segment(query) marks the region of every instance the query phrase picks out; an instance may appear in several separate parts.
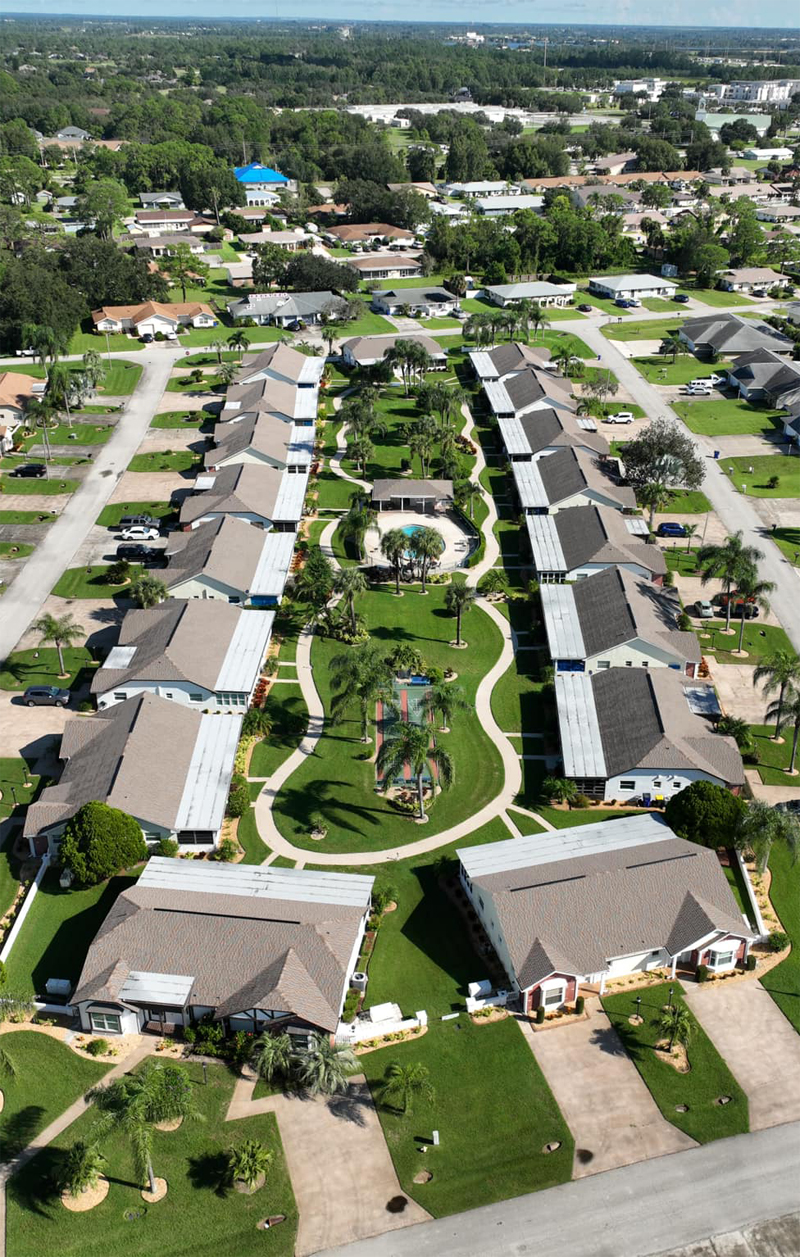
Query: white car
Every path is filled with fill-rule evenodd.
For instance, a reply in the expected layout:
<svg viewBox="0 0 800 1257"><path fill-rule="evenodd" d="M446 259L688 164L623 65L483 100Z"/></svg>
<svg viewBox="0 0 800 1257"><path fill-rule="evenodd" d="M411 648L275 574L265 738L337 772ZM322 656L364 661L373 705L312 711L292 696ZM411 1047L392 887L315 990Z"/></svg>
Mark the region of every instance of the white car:
<svg viewBox="0 0 800 1257"><path fill-rule="evenodd" d="M634 422L634 417L631 411L621 411L614 414L606 416L604 422L616 424L629 424Z"/></svg>
<svg viewBox="0 0 800 1257"><path fill-rule="evenodd" d="M687 396L698 396L709 397L712 395L712 391L711 387L693 386L688 384L683 391Z"/></svg>
<svg viewBox="0 0 800 1257"><path fill-rule="evenodd" d="M156 527L150 526L135 525L123 529L120 535L123 540L128 541L146 541L153 540L159 537L159 531Z"/></svg>

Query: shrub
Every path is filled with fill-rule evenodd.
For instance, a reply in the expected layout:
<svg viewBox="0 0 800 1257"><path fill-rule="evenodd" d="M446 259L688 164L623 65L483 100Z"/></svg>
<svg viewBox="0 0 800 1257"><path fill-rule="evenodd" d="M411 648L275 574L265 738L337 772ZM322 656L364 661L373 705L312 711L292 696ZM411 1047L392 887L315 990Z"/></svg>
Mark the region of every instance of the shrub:
<svg viewBox="0 0 800 1257"><path fill-rule="evenodd" d="M754 971L756 967L757 961L755 954L749 953L746 959L745 966L746 970L750 972Z"/></svg>
<svg viewBox="0 0 800 1257"><path fill-rule="evenodd" d="M130 577L131 567L130 563L124 559L120 559L109 565L104 575L105 583L112 585L120 585L127 581Z"/></svg>
<svg viewBox="0 0 800 1257"><path fill-rule="evenodd" d="M157 855L168 858L176 858L179 852L179 844L176 839L166 838L161 838L156 846L155 851Z"/></svg>
<svg viewBox="0 0 800 1257"><path fill-rule="evenodd" d="M674 575L671 569L667 569L664 575L663 579L663 583L664 587L672 587L674 584Z"/></svg>
<svg viewBox="0 0 800 1257"><path fill-rule="evenodd" d="M185 1041L191 1045L193 1045L197 1038L197 1032L195 1028L191 1026L188 1026L183 1029L183 1037Z"/></svg>
<svg viewBox="0 0 800 1257"><path fill-rule="evenodd" d="M576 998L575 1007L575 1013L578 1015L582 1015L584 1011L585 1004L585 1000L584 996L580 995Z"/></svg>
<svg viewBox="0 0 800 1257"><path fill-rule="evenodd" d="M667 825L682 838L712 848L730 844L730 835L735 832L745 808L744 802L725 788L706 781L696 781L669 800L664 813Z"/></svg>
<svg viewBox="0 0 800 1257"><path fill-rule="evenodd" d="M584 794L580 793L575 796L575 797L571 804L572 807L579 809L585 809L590 808L593 804L592 800Z"/></svg>
<svg viewBox="0 0 800 1257"><path fill-rule="evenodd" d="M678 629L681 631L689 631L693 625L688 614L684 611L679 615L677 623Z"/></svg>
<svg viewBox="0 0 800 1257"><path fill-rule="evenodd" d="M200 1022L196 1030L195 1042L198 1052L211 1056L217 1056L221 1054L224 1041L224 1029L221 1023L209 1018Z"/></svg>
<svg viewBox="0 0 800 1257"><path fill-rule="evenodd" d="M127 813L94 800L83 805L67 823L60 848L60 861L70 870L77 881L84 885L94 885L147 858L147 850L139 824Z"/></svg>
<svg viewBox="0 0 800 1257"><path fill-rule="evenodd" d="M349 1024L353 1022L356 1016L361 996L361 992L353 988L348 991L345 1001L342 1016L342 1021Z"/></svg>
<svg viewBox="0 0 800 1257"><path fill-rule="evenodd" d="M247 812L250 806L250 799L248 785L246 778L238 774L234 774L231 779L231 784L226 811L228 816L232 818L239 818Z"/></svg>
<svg viewBox="0 0 800 1257"><path fill-rule="evenodd" d="M322 814L318 812L314 812L309 818L308 825L310 834L327 834L328 826Z"/></svg>
<svg viewBox="0 0 800 1257"><path fill-rule="evenodd" d="M232 838L224 838L214 853L213 858L221 862L231 862L235 860L239 853L239 846Z"/></svg>
<svg viewBox="0 0 800 1257"><path fill-rule="evenodd" d="M696 969L696 979L698 983L702 983L708 980L708 966L704 964L699 964Z"/></svg>
<svg viewBox="0 0 800 1257"><path fill-rule="evenodd" d="M279 664L278 657L274 655L269 656L264 665L263 671L266 676L272 676L276 675L279 669Z"/></svg>
<svg viewBox="0 0 800 1257"><path fill-rule="evenodd" d="M242 735L247 737L254 736L267 737L271 730L271 723L266 713L263 709L256 707L251 707L244 716L242 727Z"/></svg>
<svg viewBox="0 0 800 1257"><path fill-rule="evenodd" d="M545 1010L544 1005L540 1005L537 1009L535 1018L536 1024L542 1024L545 1019Z"/></svg>
<svg viewBox="0 0 800 1257"><path fill-rule="evenodd" d="M162 342L166 339L165 334L161 331L156 331L154 334L154 340L157 342Z"/></svg>
<svg viewBox="0 0 800 1257"><path fill-rule="evenodd" d="M779 486L780 482L780 477L777 475L772 475L768 480L767 485L769 489L775 489Z"/></svg>
<svg viewBox="0 0 800 1257"><path fill-rule="evenodd" d="M93 1057L103 1055L110 1051L110 1045L105 1038L98 1038L89 1042L86 1046L86 1052Z"/></svg>
<svg viewBox="0 0 800 1257"><path fill-rule="evenodd" d="M766 941L768 949L772 952L778 952L784 949L790 942L789 936L785 932L780 930L776 930L771 933Z"/></svg>

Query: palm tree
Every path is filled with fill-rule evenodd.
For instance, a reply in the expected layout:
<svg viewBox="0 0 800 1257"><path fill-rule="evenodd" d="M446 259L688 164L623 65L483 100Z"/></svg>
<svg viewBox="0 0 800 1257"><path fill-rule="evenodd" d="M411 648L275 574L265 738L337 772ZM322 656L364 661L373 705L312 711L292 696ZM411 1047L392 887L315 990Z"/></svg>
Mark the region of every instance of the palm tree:
<svg viewBox="0 0 800 1257"><path fill-rule="evenodd" d="M232 1182L243 1182L251 1192L257 1188L266 1176L273 1161L273 1154L259 1140L245 1139L242 1143L231 1148L227 1153L228 1171Z"/></svg>
<svg viewBox="0 0 800 1257"><path fill-rule="evenodd" d="M676 329L666 334L659 347L659 354L666 356L671 354L673 365L678 355L688 352L688 347Z"/></svg>
<svg viewBox="0 0 800 1257"><path fill-rule="evenodd" d="M393 569L395 576L396 588L395 593L400 596L400 580L401 562L408 549L409 538L401 529L395 528L387 531L381 537L380 546L382 554L386 557Z"/></svg>
<svg viewBox="0 0 800 1257"><path fill-rule="evenodd" d="M69 1148L60 1177L60 1186L73 1197L77 1197L91 1189L96 1189L106 1163L106 1159L99 1150L96 1144L78 1140Z"/></svg>
<svg viewBox="0 0 800 1257"><path fill-rule="evenodd" d="M504 572L499 568L491 568L481 579L479 583L479 591L481 594L490 595L506 594L508 590L508 583Z"/></svg>
<svg viewBox="0 0 800 1257"><path fill-rule="evenodd" d="M218 364L222 364L222 353L227 350L228 342L220 338L211 341L209 346L216 354Z"/></svg>
<svg viewBox="0 0 800 1257"><path fill-rule="evenodd" d="M467 585L464 579L458 580L454 577L445 594L445 604L447 609L451 614L455 614L457 619L457 629L456 646L460 648L462 644L461 637L461 626L463 613L468 612L474 603L476 595L473 587Z"/></svg>
<svg viewBox="0 0 800 1257"><path fill-rule="evenodd" d="M32 428L41 430L44 449L44 455L46 463L51 462L52 454L50 443L50 430L57 421L57 409L52 399L45 397L31 399L26 408L26 424Z"/></svg>
<svg viewBox="0 0 800 1257"><path fill-rule="evenodd" d="M235 363L231 361L225 361L220 366L217 373L219 381L227 387L231 385L236 377L238 368Z"/></svg>
<svg viewBox="0 0 800 1257"><path fill-rule="evenodd" d="M48 398L55 407L63 407L66 413L68 426L72 425L70 402L79 400L78 393L79 387L71 366L65 362L54 362L50 369L47 388Z"/></svg>
<svg viewBox="0 0 800 1257"><path fill-rule="evenodd" d="M86 1098L97 1110L100 1115L96 1124L96 1131L100 1137L112 1131L120 1131L129 1138L135 1170L142 1181L147 1180L150 1192L155 1194L156 1186L152 1163L152 1131L157 1123L177 1119L200 1117L194 1102L192 1084L184 1067L149 1060L136 1073L124 1075L105 1087L101 1085L89 1091Z"/></svg>
<svg viewBox="0 0 800 1257"><path fill-rule="evenodd" d="M772 702L767 710L766 716L767 720L780 718L784 716L793 724L793 743L789 768L785 771L790 775L796 775L796 759L798 743L800 736L800 693L792 686L787 686L782 697Z"/></svg>
<svg viewBox="0 0 800 1257"><path fill-rule="evenodd" d="M335 578L333 566L327 556L322 553L321 546L317 545L310 548L305 562L295 583L297 592L315 608L320 608L327 602L331 595Z"/></svg>
<svg viewBox="0 0 800 1257"><path fill-rule="evenodd" d="M366 534L375 523L377 519L377 511L371 505L369 498L364 497L364 490L359 490L351 497L351 505L347 514L343 516L339 526L339 531L343 540L352 540L356 548L359 560L363 558L364 541Z"/></svg>
<svg viewBox="0 0 800 1257"><path fill-rule="evenodd" d="M763 692L767 695L778 689L777 708L776 725L773 741L780 737L783 702L788 688L795 688L800 680L800 658L787 650L779 650L761 661L752 674L754 686L764 680Z"/></svg>
<svg viewBox="0 0 800 1257"><path fill-rule="evenodd" d="M235 350L239 351L239 360L241 361L244 354L249 347L251 342L245 332L240 329L233 332L228 338L228 344Z"/></svg>
<svg viewBox="0 0 800 1257"><path fill-rule="evenodd" d="M751 746L751 738L750 727L745 720L731 715L724 715L717 723L717 733L733 738L740 750Z"/></svg>
<svg viewBox="0 0 800 1257"><path fill-rule="evenodd" d="M432 527L421 527L409 539L409 548L414 558L419 564L421 580L421 592L426 593L426 583L429 567L431 562L438 559L445 549L445 543L440 533Z"/></svg>
<svg viewBox="0 0 800 1257"><path fill-rule="evenodd" d="M133 581L130 588L130 594L138 607L148 609L158 605L168 597L168 590L165 582L155 575L144 572Z"/></svg>
<svg viewBox="0 0 800 1257"><path fill-rule="evenodd" d="M409 439L409 449L412 457L416 455L420 458L422 479L427 477L427 465L433 452L434 443L432 435L416 427L411 433Z"/></svg>
<svg viewBox="0 0 800 1257"><path fill-rule="evenodd" d="M403 774L407 764L416 782L418 799L418 820L425 820L424 797L424 773L429 770L429 764L438 770L439 787L443 790L448 789L452 783L454 775L453 761L449 754L440 747L430 745L430 732L427 726L402 722L381 745L376 760L376 770L384 792L398 775Z"/></svg>
<svg viewBox="0 0 800 1257"><path fill-rule="evenodd" d="M672 494L672 488L663 482L653 481L643 486L639 491L638 496L642 505L648 507L649 513L648 526L652 532L656 512L662 510L668 503Z"/></svg>
<svg viewBox="0 0 800 1257"><path fill-rule="evenodd" d="M406 1116L412 1114L414 1097L421 1096L429 1105L435 1101L435 1092L430 1080L429 1068L418 1062L405 1064L395 1061L389 1064L379 1091L382 1102L391 1106Z"/></svg>
<svg viewBox="0 0 800 1257"><path fill-rule="evenodd" d="M336 575L334 588L346 600L353 634L357 633L357 620L355 608L355 597L367 591L368 583L364 574L358 567L348 567L340 570Z"/></svg>
<svg viewBox="0 0 800 1257"><path fill-rule="evenodd" d="M457 503L462 509L468 509L470 521L474 519L474 507L476 502L482 499L483 495L482 487L476 482L464 480L458 483L455 487L455 495Z"/></svg>
<svg viewBox="0 0 800 1257"><path fill-rule="evenodd" d="M735 849L752 852L759 872L764 872L773 845L785 846L790 853L794 864L800 851L800 820L792 813L777 810L770 804L754 799L741 814L734 837Z"/></svg>
<svg viewBox="0 0 800 1257"><path fill-rule="evenodd" d="M299 1082L310 1091L311 1095L330 1095L346 1091L349 1086L349 1076L357 1067L356 1057L349 1046L332 1043L330 1037L317 1032L312 1034L308 1051L295 1056L296 1074Z"/></svg>
<svg viewBox="0 0 800 1257"><path fill-rule="evenodd" d="M668 1051L671 1053L676 1042L687 1048L693 1034L694 1028L694 1021L687 1008L680 1004L676 1003L663 1010L661 1016L655 1019L653 1023L668 1041Z"/></svg>
<svg viewBox="0 0 800 1257"><path fill-rule="evenodd" d="M544 311L542 307L537 304L532 307L530 314L530 322L534 330L534 341L538 335L539 331L544 332L550 325L550 318Z"/></svg>
<svg viewBox="0 0 800 1257"><path fill-rule="evenodd" d="M61 678L67 677L68 673L64 663L63 648L72 646L76 642L85 636L83 628L79 625L68 615L56 617L48 613L43 615L35 621L32 627L40 635L40 641L44 644L52 642L55 646L57 651Z"/></svg>
<svg viewBox="0 0 800 1257"><path fill-rule="evenodd" d="M701 583L705 585L714 579L721 579L726 596L726 631L730 633L730 623L732 606L731 591L740 580L745 579L763 557L763 552L755 547L744 545L742 532L738 531L719 544L707 544L699 549L697 559L698 567L702 569Z"/></svg>
<svg viewBox="0 0 800 1257"><path fill-rule="evenodd" d="M568 778L557 778L548 775L542 782L541 790L543 798L560 802L572 802L576 797L578 792L575 782Z"/></svg>
<svg viewBox="0 0 800 1257"><path fill-rule="evenodd" d="M348 456L354 463L365 479L367 475L367 465L371 460L375 452L375 447L368 435L359 435L350 440L347 450Z"/></svg>
<svg viewBox="0 0 800 1257"><path fill-rule="evenodd" d="M106 376L106 367L99 352L95 350L88 350L82 357L83 372L90 384L92 389L96 390L98 386Z"/></svg>
<svg viewBox="0 0 800 1257"><path fill-rule="evenodd" d="M453 715L459 711L471 710L471 705L467 700L462 688L451 683L439 683L428 687L425 694L425 704L433 719L437 712L441 717L442 722L438 731L444 733L449 732L449 722Z"/></svg>
<svg viewBox="0 0 800 1257"><path fill-rule="evenodd" d="M686 539L686 553L689 554L691 550L691 542L698 530L698 525L694 524L685 524L684 528Z"/></svg>
<svg viewBox="0 0 800 1257"><path fill-rule="evenodd" d="M765 612L769 611L770 604L767 596L777 588L773 582L759 580L755 570L743 574L737 582L734 597L737 601L741 598L741 604L739 608L741 619L738 650L741 655L743 648L743 641L746 618L746 608L748 603L758 607Z"/></svg>
<svg viewBox="0 0 800 1257"><path fill-rule="evenodd" d="M250 1060L251 1065L261 1078L271 1084L276 1077L288 1078L291 1068L293 1047L290 1036L286 1033L276 1034L265 1032L254 1043Z"/></svg>
<svg viewBox="0 0 800 1257"><path fill-rule="evenodd" d="M380 701L385 708L394 706L393 677L382 648L374 641L367 641L333 657L330 662L330 683L334 694L331 705L331 717L333 725L340 723L346 713L355 703L358 707L361 725L361 742L366 743L370 742L369 731L370 712L374 712L376 702Z"/></svg>

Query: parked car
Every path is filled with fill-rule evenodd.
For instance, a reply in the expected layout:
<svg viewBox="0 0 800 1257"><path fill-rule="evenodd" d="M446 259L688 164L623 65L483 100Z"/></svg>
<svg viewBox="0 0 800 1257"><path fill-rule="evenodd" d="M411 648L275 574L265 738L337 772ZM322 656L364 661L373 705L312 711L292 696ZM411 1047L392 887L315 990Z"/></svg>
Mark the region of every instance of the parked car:
<svg viewBox="0 0 800 1257"><path fill-rule="evenodd" d="M147 541L156 539L159 535L159 530L157 526L151 525L137 525L129 526L123 529L121 533L122 539L126 541Z"/></svg>
<svg viewBox="0 0 800 1257"><path fill-rule="evenodd" d="M673 296L672 301L683 304L688 303L690 299L688 295L684 293L678 293Z"/></svg>
<svg viewBox="0 0 800 1257"><path fill-rule="evenodd" d="M707 383L711 384L712 386L717 387L725 383L725 377L712 372L711 376L705 377Z"/></svg>
<svg viewBox="0 0 800 1257"><path fill-rule="evenodd" d="M152 343L154 339L153 333L143 333L141 337L142 342L146 344Z"/></svg>
<svg viewBox="0 0 800 1257"><path fill-rule="evenodd" d="M699 600L686 609L689 613L698 617L706 619L714 618L714 609L710 601L706 600Z"/></svg>
<svg viewBox="0 0 800 1257"><path fill-rule="evenodd" d="M33 357L36 355L36 351L32 346L27 348L16 349L16 356L29 357Z"/></svg>
<svg viewBox="0 0 800 1257"><path fill-rule="evenodd" d="M678 522L671 521L667 521L659 524L657 531L659 536L666 537L684 537L687 535L685 526Z"/></svg>
<svg viewBox="0 0 800 1257"><path fill-rule="evenodd" d="M614 414L605 416L604 422L615 424L629 424L634 422L634 417L631 411L619 411Z"/></svg>
<svg viewBox="0 0 800 1257"><path fill-rule="evenodd" d="M773 810L791 813L795 814L800 813L800 798L797 798L777 803L773 806Z"/></svg>
<svg viewBox="0 0 800 1257"><path fill-rule="evenodd" d="M12 476L22 478L42 478L46 476L46 464L33 463L16 467L11 473Z"/></svg>
<svg viewBox="0 0 800 1257"><path fill-rule="evenodd" d="M117 546L115 556L118 560L123 559L129 561L138 561L142 562L159 557L163 553L159 550L137 542L123 543Z"/></svg>
<svg viewBox="0 0 800 1257"><path fill-rule="evenodd" d="M30 707L41 705L55 705L63 708L68 706L70 695L68 690L53 686L41 685L39 686L31 686L26 689L23 696L23 702Z"/></svg>
<svg viewBox="0 0 800 1257"><path fill-rule="evenodd" d="M749 619L757 618L761 610L755 602L734 598L731 613L732 617L737 618L741 618L744 610L744 618ZM727 594L721 593L714 596L712 602L720 608L723 613L726 611L730 598Z"/></svg>
<svg viewBox="0 0 800 1257"><path fill-rule="evenodd" d="M711 387L699 386L690 385L684 387L681 391L684 394L688 396L702 396L709 397L712 395L712 391Z"/></svg>
<svg viewBox="0 0 800 1257"><path fill-rule="evenodd" d="M124 516L120 519L119 524L111 526L114 531L120 530L124 533L127 530L133 527L146 527L159 529L160 521L155 517L145 514Z"/></svg>
<svg viewBox="0 0 800 1257"><path fill-rule="evenodd" d="M591 313L594 308L592 305L585 303L577 305L577 310L584 313Z"/></svg>

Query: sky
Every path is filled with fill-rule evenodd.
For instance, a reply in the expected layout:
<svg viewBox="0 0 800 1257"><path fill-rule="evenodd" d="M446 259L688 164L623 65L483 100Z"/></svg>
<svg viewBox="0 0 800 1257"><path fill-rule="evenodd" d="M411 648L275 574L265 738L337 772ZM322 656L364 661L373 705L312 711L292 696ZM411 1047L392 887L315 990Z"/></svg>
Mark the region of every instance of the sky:
<svg viewBox="0 0 800 1257"><path fill-rule="evenodd" d="M800 7L797 0L733 0L723 4L713 0L672 0L668 6L661 0L498 0L377 0L307 0L227 0L223 16L233 18L269 18L335 21L434 21L472 25L479 22L565 24L658 25L671 27L800 28ZM123 15L119 5L111 0L66 0L60 5L51 0L0 0L0 14ZM140 0L126 13L141 20L171 17L193 19L207 17L219 20L222 15L219 0Z"/></svg>

